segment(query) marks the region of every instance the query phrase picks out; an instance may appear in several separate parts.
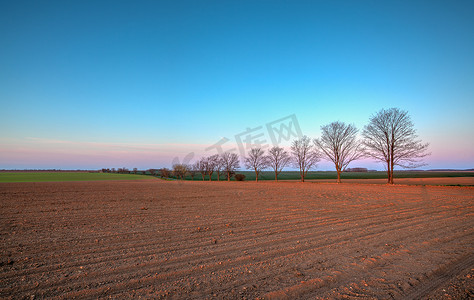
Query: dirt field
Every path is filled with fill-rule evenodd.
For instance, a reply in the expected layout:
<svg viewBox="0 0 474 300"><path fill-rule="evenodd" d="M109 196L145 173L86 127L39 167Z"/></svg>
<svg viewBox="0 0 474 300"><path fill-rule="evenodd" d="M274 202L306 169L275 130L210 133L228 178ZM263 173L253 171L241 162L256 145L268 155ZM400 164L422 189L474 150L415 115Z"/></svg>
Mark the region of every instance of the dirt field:
<svg viewBox="0 0 474 300"><path fill-rule="evenodd" d="M93 298L102 297L125 298L132 297L186 299L220 298L319 299L468 299L473 297L474 239L474 187L391 186L382 185L273 182L178 182L149 180L139 181L36 183L0 183L1 233L0 298Z"/></svg>

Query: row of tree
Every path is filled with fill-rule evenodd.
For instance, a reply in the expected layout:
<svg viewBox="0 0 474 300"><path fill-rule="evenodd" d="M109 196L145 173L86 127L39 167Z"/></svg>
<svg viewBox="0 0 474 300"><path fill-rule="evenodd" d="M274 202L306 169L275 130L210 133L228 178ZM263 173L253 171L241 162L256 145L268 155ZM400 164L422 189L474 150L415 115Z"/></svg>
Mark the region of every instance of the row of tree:
<svg viewBox="0 0 474 300"><path fill-rule="evenodd" d="M279 175L285 167L293 166L299 170L301 181L304 181L308 171L314 168L320 160L324 159L333 163L337 173L337 182L341 183L341 174L351 162L363 158L371 158L384 164L388 178L388 183L393 184L393 175L394 167L412 168L422 166L421 159L427 155L428 144L419 140L408 112L397 108L392 108L381 110L372 116L362 132L362 137L358 138L358 129L353 125L338 121L321 126L321 137L314 139L304 136L292 142L290 152L281 147L275 146L266 151L258 147L250 149L243 162L246 168L255 172L257 182L261 171L268 169L273 170L276 182ZM182 164L174 164L172 170L166 168L147 170L152 175L159 175L166 178L173 174L178 178L184 179L188 173L192 179L199 173L204 181L207 175L210 181L213 174L217 173L217 180L223 178L229 181L240 167L239 156L234 153L226 152L220 155L218 154L202 158L192 165ZM117 172L131 172L124 168L119 168ZM137 173L136 168L132 172Z"/></svg>
<svg viewBox="0 0 474 300"><path fill-rule="evenodd" d="M112 173L129 174L137 174L140 172L137 168L133 168L133 170L132 171L127 168L123 167L124 168L116 168L118 169L112 168L102 168L100 171L100 172L105 173Z"/></svg>
<svg viewBox="0 0 474 300"><path fill-rule="evenodd" d="M195 176L200 173L202 177L202 180L205 180L205 176L208 175L210 180L212 180L212 176L215 172L217 175L217 180L219 181L222 175L228 181L236 174L236 170L240 169L240 164L238 154L226 152L221 155L217 154L207 157L203 157L195 163L191 165L181 164L175 164L172 171L175 176L182 179L189 173L193 180Z"/></svg>
<svg viewBox="0 0 474 300"><path fill-rule="evenodd" d="M393 184L393 173L395 165L405 168L410 168L422 166L421 158L427 156L428 144L418 140L414 126L407 112L396 108L382 109L382 110L372 116L362 132L362 138L358 139L358 129L353 125L338 121L321 127L321 137L312 140L308 137L304 136L293 141L290 153L278 146L271 147L267 153L261 148L251 148L244 160L245 167L255 172L257 182L261 172L266 169L273 169L276 181L283 168L291 165L299 170L301 181L304 181L308 171L314 168L321 158L334 163L337 174L337 182L341 183L341 174L352 161L368 157L384 163L388 178L388 183ZM220 180L220 173L224 172L228 181L240 166L238 156L233 153L225 153L221 155L215 155L203 158L191 166L179 164L173 166L173 171L177 177L183 178L188 171L194 179L195 173L200 173L203 180L207 174L210 180L213 173L217 172L217 179Z"/></svg>

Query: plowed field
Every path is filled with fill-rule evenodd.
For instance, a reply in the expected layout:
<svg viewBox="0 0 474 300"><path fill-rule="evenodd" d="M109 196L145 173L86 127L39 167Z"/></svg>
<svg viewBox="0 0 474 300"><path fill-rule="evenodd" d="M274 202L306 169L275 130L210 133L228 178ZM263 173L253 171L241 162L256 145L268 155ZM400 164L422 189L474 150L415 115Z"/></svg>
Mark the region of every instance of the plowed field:
<svg viewBox="0 0 474 300"><path fill-rule="evenodd" d="M125 298L132 297L186 299L220 298L333 299L461 299L473 297L474 239L474 187L389 186L383 185L280 182L187 182L147 180L143 181L12 183L0 183L1 232L0 298L98 298L102 297Z"/></svg>

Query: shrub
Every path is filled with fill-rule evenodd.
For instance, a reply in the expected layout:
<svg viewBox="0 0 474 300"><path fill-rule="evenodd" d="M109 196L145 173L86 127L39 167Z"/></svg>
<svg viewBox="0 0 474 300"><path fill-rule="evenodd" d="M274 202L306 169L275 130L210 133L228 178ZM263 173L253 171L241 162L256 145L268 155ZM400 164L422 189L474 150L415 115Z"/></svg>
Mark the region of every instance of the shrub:
<svg viewBox="0 0 474 300"><path fill-rule="evenodd" d="M243 174L237 174L234 176L236 181L244 181L246 176Z"/></svg>

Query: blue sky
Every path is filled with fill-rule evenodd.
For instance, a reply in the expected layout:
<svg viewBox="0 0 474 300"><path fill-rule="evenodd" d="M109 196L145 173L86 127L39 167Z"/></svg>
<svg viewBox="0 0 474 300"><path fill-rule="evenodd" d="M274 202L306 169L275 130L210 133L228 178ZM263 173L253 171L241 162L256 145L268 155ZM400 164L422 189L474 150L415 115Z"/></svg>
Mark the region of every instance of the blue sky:
<svg viewBox="0 0 474 300"><path fill-rule="evenodd" d="M194 150L196 156L214 154L203 150L223 137L228 137L230 148L236 134L294 114L303 133L317 138L320 126L336 120L353 123L361 130L371 115L383 108L398 107L409 111L422 140L432 144L428 168L474 168L474 142L471 136L474 128L474 33L474 1L135 1L2 1L0 5L0 143L0 168L66 168L135 167L144 168L169 166L173 157L183 157ZM370 162L361 162L354 165L378 166ZM324 162L321 169L331 169Z"/></svg>

